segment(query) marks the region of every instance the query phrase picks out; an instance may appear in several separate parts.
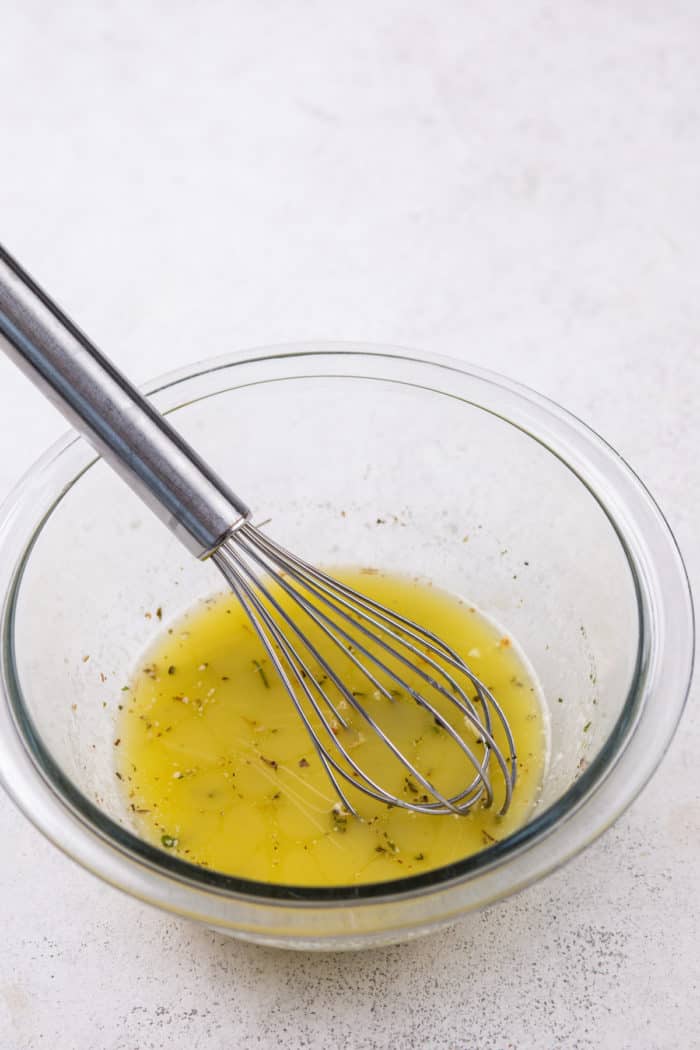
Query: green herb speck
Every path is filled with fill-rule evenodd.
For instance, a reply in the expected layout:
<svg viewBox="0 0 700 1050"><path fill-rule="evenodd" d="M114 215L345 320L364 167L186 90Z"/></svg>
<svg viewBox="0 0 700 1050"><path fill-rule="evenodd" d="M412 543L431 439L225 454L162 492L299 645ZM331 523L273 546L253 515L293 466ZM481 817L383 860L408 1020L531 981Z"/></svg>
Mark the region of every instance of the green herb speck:
<svg viewBox="0 0 700 1050"><path fill-rule="evenodd" d="M254 659L253 664L256 670L259 674L265 688L268 689L270 688L269 682L264 669L260 661Z"/></svg>

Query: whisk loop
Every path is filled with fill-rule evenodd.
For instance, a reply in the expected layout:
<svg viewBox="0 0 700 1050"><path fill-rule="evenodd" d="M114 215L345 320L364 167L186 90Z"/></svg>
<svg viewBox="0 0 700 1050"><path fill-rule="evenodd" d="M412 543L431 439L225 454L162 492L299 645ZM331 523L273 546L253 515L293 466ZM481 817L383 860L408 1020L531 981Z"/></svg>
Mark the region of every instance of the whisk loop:
<svg viewBox="0 0 700 1050"><path fill-rule="evenodd" d="M510 805L517 774L515 748L509 725L495 697L452 648L434 634L290 553L247 521L232 532L212 557L246 612L309 735L342 806L349 813L357 813L343 785L348 785L380 802L421 813L465 814L478 804L494 804L493 767L500 770L503 786L502 815ZM312 635L330 640L380 697L393 704L392 684L428 712L462 752L470 772L467 785L454 795L441 790L394 742L362 702L359 692L350 688L334 664L320 650ZM416 787L416 801L391 793L377 781L376 773L361 766L344 740L343 730L353 731L342 711L353 710L359 723L376 734ZM449 701L468 733L460 732L435 703ZM495 724L502 726L507 744L505 754L494 738ZM476 694L471 699L454 673L469 680ZM406 680L405 672L420 679L420 692ZM335 700L327 682L333 686L339 700Z"/></svg>

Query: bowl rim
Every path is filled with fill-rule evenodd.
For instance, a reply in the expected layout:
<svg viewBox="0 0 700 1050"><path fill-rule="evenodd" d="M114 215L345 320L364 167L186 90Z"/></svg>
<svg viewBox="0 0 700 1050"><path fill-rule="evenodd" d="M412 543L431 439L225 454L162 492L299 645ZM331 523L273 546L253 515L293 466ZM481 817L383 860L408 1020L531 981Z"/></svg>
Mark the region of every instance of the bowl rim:
<svg viewBox="0 0 700 1050"><path fill-rule="evenodd" d="M149 886L147 894L139 893L114 863L116 854L148 875L162 875L186 888L233 899L273 905L339 907L405 899L447 889L502 867L504 861L534 850L579 812L604 786L617 763L624 757L649 697L646 691L652 661L660 657L653 627L670 601L684 605L686 630L676 677L677 683L673 717L641 771L606 811L604 824L549 863L544 855L518 883L495 895L501 897L540 877L585 847L625 810L653 773L671 741L690 689L694 647L694 613L688 577L674 534L650 493L622 457L586 424L552 400L518 382L460 360L376 344L313 341L258 348L219 356L171 371L142 386L151 398L202 376L248 364L308 357L387 358L462 374L509 393L567 433L586 462L585 452L597 452L616 481L623 479L656 530L655 541L664 543L668 566L664 580L655 580L639 536L629 536L617 516L562 452L504 415L500 417L530 436L559 459L585 485L607 517L625 553L634 584L639 622L637 659L627 697L616 722L595 758L560 798L500 842L457 862L419 874L378 883L325 887L292 886L240 878L202 868L153 846L105 815L73 785L53 761L24 706L13 650L14 611L24 572L35 543L56 505L98 457L75 475L69 486L63 486L22 544L20 555L5 576L9 581L2 606L0 668L6 703L0 713L0 778L11 797L38 828L68 854L106 880L163 907L173 908L166 886ZM23 476L0 508L0 544L13 525L16 510L48 474L57 460L76 443L89 446L73 431L56 441ZM223 388L175 405L169 411L223 392ZM87 833L93 840L90 850L79 849L79 839ZM68 837L58 809L76 825Z"/></svg>

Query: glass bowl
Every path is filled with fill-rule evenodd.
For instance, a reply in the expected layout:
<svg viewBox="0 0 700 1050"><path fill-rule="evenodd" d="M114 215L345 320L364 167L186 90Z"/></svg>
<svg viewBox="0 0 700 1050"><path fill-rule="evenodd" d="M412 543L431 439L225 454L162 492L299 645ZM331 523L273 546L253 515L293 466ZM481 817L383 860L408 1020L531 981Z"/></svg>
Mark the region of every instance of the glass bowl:
<svg viewBox="0 0 700 1050"><path fill-rule="evenodd" d="M664 754L681 715L692 667L693 617L687 577L672 534L648 492L616 453L582 423L545 398L502 378L456 362L389 348L348 344L312 344L259 350L198 364L150 385L152 400L246 500L278 541L311 560L326 564L367 564L420 574L472 601L514 635L533 664L544 691L551 729L551 756L539 803L526 826L484 851L438 870L392 882L321 889L257 883L198 868L140 839L132 826L115 776L114 729L122 686L162 625L154 613L160 607L165 623L223 584L214 566L193 561L82 440L69 433L36 464L4 506L0 522L1 659L0 774L9 793L40 830L75 860L107 881L144 901L248 940L296 948L354 948L397 941L429 931L515 891L562 864L608 827L638 793Z"/></svg>

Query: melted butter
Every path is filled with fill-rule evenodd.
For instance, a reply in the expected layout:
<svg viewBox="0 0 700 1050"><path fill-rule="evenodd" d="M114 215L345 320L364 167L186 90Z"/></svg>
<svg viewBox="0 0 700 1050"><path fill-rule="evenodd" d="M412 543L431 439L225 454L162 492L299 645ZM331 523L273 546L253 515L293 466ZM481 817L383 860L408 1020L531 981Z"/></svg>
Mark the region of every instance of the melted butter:
<svg viewBox="0 0 700 1050"><path fill-rule="evenodd" d="M467 816L417 814L373 801L350 787L348 795L363 819L338 813L337 799L305 729L258 638L234 596L228 592L201 604L166 632L149 653L130 685L120 727L119 771L132 815L142 836L189 861L226 873L269 882L324 886L381 881L418 873L464 858L500 840L525 822L536 800L545 766L547 737L537 686L517 648L474 608L444 592L402 577L358 570L335 573L344 582L428 628L464 655L475 674L490 687L509 719L518 755L518 776L510 810L499 818L504 779L491 762L496 805L476 808ZM389 703L329 641L319 634L314 642L395 743L445 791L465 786L466 759L433 717L399 692ZM351 728L333 727L356 760L396 794L414 801L423 790L389 755L373 733L350 715L343 700L338 705ZM421 688L418 676L408 674L406 683Z"/></svg>

